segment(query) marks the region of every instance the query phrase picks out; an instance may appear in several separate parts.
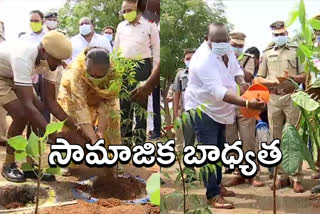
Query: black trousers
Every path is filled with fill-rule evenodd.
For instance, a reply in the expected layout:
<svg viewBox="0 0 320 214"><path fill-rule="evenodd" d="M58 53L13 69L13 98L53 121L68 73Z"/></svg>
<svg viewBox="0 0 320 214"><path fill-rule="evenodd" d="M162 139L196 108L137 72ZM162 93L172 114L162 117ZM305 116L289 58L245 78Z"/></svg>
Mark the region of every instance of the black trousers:
<svg viewBox="0 0 320 214"><path fill-rule="evenodd" d="M160 104L160 86L158 86L158 87L154 89L152 94L153 98L153 119L154 127L153 134L160 136L161 132L161 121Z"/></svg>
<svg viewBox="0 0 320 214"><path fill-rule="evenodd" d="M141 115L141 111L139 111L138 104L133 102L131 99L120 99L120 107L122 112L121 119L121 134L124 144L131 145L144 144L146 140L146 115ZM136 69L135 79L139 82L139 81L143 81L147 80L151 73L152 69L152 59L144 59L143 62L139 62L139 66ZM136 88L137 84L129 85L125 79L123 84L127 89L125 90L131 91ZM133 124L134 118L136 125L133 130ZM134 117L135 114L135 118Z"/></svg>

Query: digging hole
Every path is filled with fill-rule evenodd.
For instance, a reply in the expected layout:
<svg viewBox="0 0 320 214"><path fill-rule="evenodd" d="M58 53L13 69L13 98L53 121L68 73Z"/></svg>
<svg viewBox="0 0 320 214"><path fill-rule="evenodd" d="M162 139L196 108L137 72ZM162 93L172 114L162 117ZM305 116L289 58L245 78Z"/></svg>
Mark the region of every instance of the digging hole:
<svg viewBox="0 0 320 214"><path fill-rule="evenodd" d="M0 189L0 209L12 209L24 207L28 205L31 205L35 204L36 199L36 186L25 184L27 185L11 185L1 186ZM40 197L39 202L40 204L44 202L48 197L48 190L44 188L40 187Z"/></svg>
<svg viewBox="0 0 320 214"><path fill-rule="evenodd" d="M77 185L75 189L88 193L91 197L101 199L106 199L113 198L123 200L131 200L135 199L140 198L146 195L146 185L133 177L121 177L115 178L113 176L109 177L98 177L98 180L94 182L92 187L84 185Z"/></svg>

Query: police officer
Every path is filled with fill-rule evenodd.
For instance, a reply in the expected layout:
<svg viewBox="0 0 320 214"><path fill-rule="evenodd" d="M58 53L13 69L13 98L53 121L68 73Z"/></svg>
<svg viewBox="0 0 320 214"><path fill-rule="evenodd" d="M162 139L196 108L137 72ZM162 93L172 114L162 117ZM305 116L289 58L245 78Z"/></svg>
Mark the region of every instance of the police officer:
<svg viewBox="0 0 320 214"><path fill-rule="evenodd" d="M246 118L240 114L240 108L236 106L236 119L235 123L226 125L226 136L227 142L231 144L238 140L239 140L239 134L243 144L243 151L245 152L250 150L258 152L258 147L255 140L255 128L256 122L255 118ZM241 32L234 32L230 34L231 39L230 43L235 54L238 59L241 66L244 72L245 76L245 81L249 84L251 83L254 77L255 67L255 59L254 55L247 53L243 53L243 49L245 42L246 35ZM236 174L234 178L229 182L224 185L228 187L234 186L245 183L245 179L237 172L235 172ZM261 187L265 185L260 179L259 173L254 179L250 179L250 183L255 187Z"/></svg>
<svg viewBox="0 0 320 214"><path fill-rule="evenodd" d="M45 19L45 24L49 32L51 30L56 30L58 26L58 19L57 21L58 14L55 12L50 12L46 14Z"/></svg>
<svg viewBox="0 0 320 214"><path fill-rule="evenodd" d="M294 90L293 84L286 78L290 78L299 84L304 83L305 81L305 75L303 66L299 61L297 55L297 46L289 43L288 40L288 34L283 21L276 21L270 25L273 37L273 45L269 45L268 48L264 50L262 61L259 68L257 80L269 87L271 95L268 105L268 117L271 135L275 139L281 139L283 127L285 123L289 123L295 126L298 122L300 113L298 107L294 106L290 96ZM279 189L283 187L288 186L292 183L294 188L294 192L299 193L303 192L304 189L301 183L303 177L302 172L302 167L300 166L297 172L294 176L287 176L279 165L279 176L276 182L276 189Z"/></svg>

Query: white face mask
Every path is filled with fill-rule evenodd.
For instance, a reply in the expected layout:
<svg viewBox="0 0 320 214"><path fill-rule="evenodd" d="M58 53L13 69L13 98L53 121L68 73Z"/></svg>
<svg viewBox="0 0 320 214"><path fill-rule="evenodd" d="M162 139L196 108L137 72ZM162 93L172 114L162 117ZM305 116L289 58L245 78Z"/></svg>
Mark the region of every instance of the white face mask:
<svg viewBox="0 0 320 214"><path fill-rule="evenodd" d="M85 36L89 34L90 32L91 34L91 25L89 24L84 24L80 26L79 29L81 35Z"/></svg>
<svg viewBox="0 0 320 214"><path fill-rule="evenodd" d="M46 26L50 29L56 29L58 24L58 22L56 21L50 20L46 20Z"/></svg>
<svg viewBox="0 0 320 214"><path fill-rule="evenodd" d="M224 56L224 55L229 53L232 52L231 45L228 43L212 43L212 52L219 56Z"/></svg>

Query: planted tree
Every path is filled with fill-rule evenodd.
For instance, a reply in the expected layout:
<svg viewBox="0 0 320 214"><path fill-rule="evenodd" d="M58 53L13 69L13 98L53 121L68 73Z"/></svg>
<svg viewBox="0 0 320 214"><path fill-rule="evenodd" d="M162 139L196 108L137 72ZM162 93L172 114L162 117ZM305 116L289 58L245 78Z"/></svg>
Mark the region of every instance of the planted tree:
<svg viewBox="0 0 320 214"><path fill-rule="evenodd" d="M56 175L61 175L59 167L52 168L42 162L43 156L45 152L46 147L49 135L62 130L64 122L56 122L47 125L45 133L42 137L38 137L33 131L28 139L23 136L18 136L8 139L8 143L11 147L15 149L15 157L16 161L20 161L23 162L21 168L25 171L33 171L37 177L37 183L36 200L35 205L36 203L35 213L38 213L39 202L40 182L45 172L46 173ZM35 164L31 165L25 161L27 157L31 158Z"/></svg>

